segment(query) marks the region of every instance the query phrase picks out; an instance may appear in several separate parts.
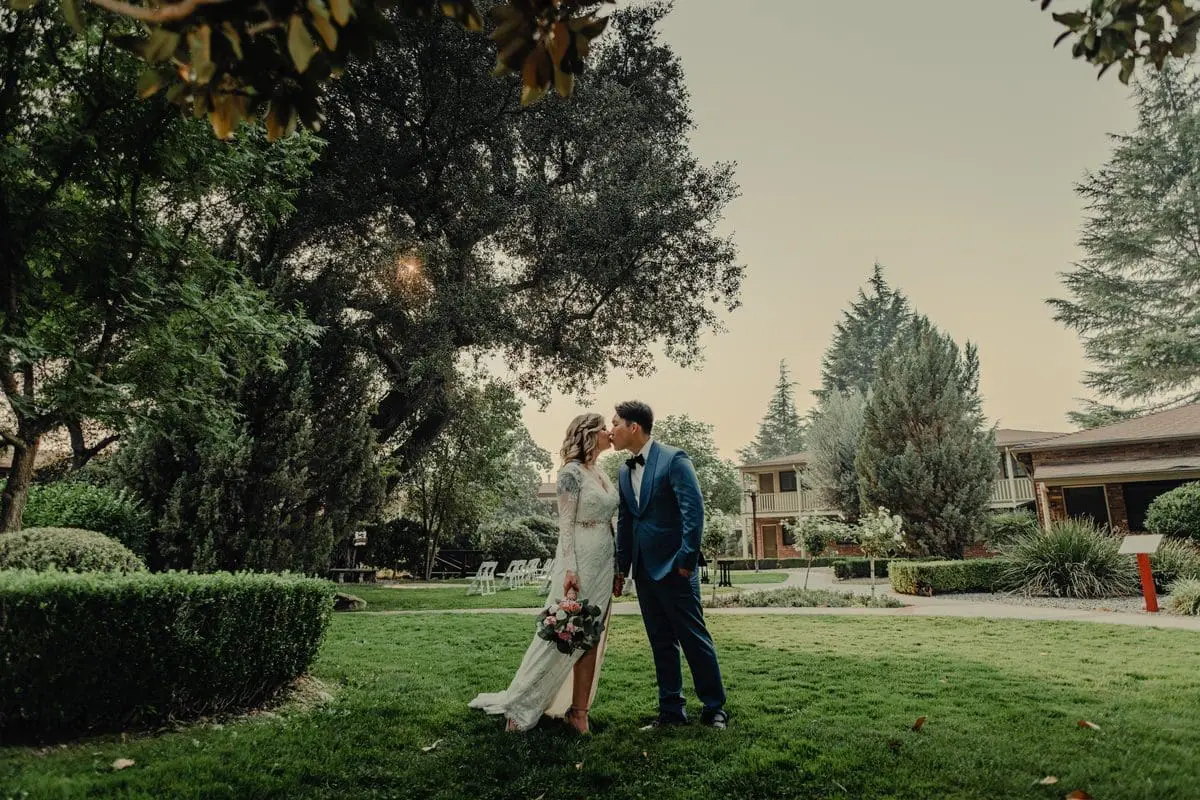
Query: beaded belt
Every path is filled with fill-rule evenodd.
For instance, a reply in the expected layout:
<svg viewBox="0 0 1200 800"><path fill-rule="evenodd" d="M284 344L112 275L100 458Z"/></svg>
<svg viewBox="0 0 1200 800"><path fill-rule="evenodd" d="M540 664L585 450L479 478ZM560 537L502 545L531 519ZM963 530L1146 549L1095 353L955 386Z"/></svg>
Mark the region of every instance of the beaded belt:
<svg viewBox="0 0 1200 800"><path fill-rule="evenodd" d="M587 527L587 528L603 526L610 523L607 521L580 521L576 523L579 527Z"/></svg>

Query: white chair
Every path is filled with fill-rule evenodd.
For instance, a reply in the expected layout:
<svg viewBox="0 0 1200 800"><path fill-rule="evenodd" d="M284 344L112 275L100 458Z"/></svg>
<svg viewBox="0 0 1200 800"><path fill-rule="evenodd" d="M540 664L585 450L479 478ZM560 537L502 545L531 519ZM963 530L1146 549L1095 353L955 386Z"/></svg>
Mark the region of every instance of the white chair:
<svg viewBox="0 0 1200 800"><path fill-rule="evenodd" d="M467 595L473 594L476 589L480 595L490 595L496 593L495 580L495 572L499 563L495 561L487 561L480 565L475 575L471 577L467 590Z"/></svg>
<svg viewBox="0 0 1200 800"><path fill-rule="evenodd" d="M500 575L504 582L505 589L515 589L520 585L519 581L523 579L524 573L525 560L513 560L509 564L505 572Z"/></svg>
<svg viewBox="0 0 1200 800"><path fill-rule="evenodd" d="M551 578L554 569L555 559L551 558L546 560L540 569L535 581L538 585L537 594L541 596L549 595Z"/></svg>
<svg viewBox="0 0 1200 800"><path fill-rule="evenodd" d="M521 586L527 586L533 584L539 575L541 559L536 558L527 561L524 569L525 575Z"/></svg>

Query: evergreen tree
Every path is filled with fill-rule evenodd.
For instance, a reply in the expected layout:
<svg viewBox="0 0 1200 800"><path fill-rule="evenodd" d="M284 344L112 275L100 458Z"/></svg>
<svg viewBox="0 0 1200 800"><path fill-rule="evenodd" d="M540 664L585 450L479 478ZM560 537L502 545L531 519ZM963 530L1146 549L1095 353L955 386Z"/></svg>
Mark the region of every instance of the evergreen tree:
<svg viewBox="0 0 1200 800"><path fill-rule="evenodd" d="M823 357L821 369L821 387L812 393L822 402L834 391L843 392L854 390L864 395L869 392L877 377L883 355L904 332L914 317L906 297L897 289L893 289L884 278L882 265L876 263L869 284L869 294L860 287L857 298L836 325L832 342Z"/></svg>
<svg viewBox="0 0 1200 800"><path fill-rule="evenodd" d="M875 387L865 407L861 440L856 459L862 510L870 512L882 506L903 517L908 548L916 554L959 558L986 522L991 482L997 471L993 430L985 429L978 392L979 366L976 348L968 343L965 353L925 317L913 321L912 335L899 341L885 355Z"/></svg>
<svg viewBox="0 0 1200 800"><path fill-rule="evenodd" d="M847 522L854 523L860 514L858 475L855 464L861 435L866 398L854 388L844 393L839 391L832 392L822 401L808 434L808 469L805 479L817 492L822 502L840 511Z"/></svg>
<svg viewBox="0 0 1200 800"><path fill-rule="evenodd" d="M794 383L791 378L785 361L781 360L779 378L756 437L747 447L738 451L739 458L745 463L760 461L801 452L803 448L807 423L797 412L794 391Z"/></svg>
<svg viewBox="0 0 1200 800"><path fill-rule="evenodd" d="M1084 381L1100 398L1071 416L1078 425L1091 426L1150 411L1200 401L1200 202L1200 82L1191 67L1168 64L1161 72L1142 81L1135 91L1139 120L1134 133L1113 136L1115 147L1109 162L1097 172L1087 175L1076 191L1086 202L1088 213L1080 243L1086 255L1064 278L1069 298L1049 300L1057 320L1081 334L1087 357L1097 366L1086 373Z"/></svg>

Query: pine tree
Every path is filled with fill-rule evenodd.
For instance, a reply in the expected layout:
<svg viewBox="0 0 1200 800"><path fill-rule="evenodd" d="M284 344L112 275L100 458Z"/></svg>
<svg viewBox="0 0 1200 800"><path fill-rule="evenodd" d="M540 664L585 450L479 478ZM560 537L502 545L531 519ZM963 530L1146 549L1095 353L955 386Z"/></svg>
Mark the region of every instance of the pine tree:
<svg viewBox="0 0 1200 800"><path fill-rule="evenodd" d="M870 295L860 287L858 296L836 326L832 342L823 357L821 371L821 387L812 393L822 402L834 391L843 392L855 390L864 395L869 392L878 374L881 359L890 346L902 335L914 317L907 299L898 289L893 289L884 278L882 265L876 263L869 283Z"/></svg>
<svg viewBox="0 0 1200 800"><path fill-rule="evenodd" d="M785 361L781 359L779 376L773 396L769 402L766 414L760 424L757 436L748 446L738 451L739 458L745 463L764 460L796 453L803 451L807 422L797 413L794 392L795 384L792 380Z"/></svg>
<svg viewBox="0 0 1200 800"><path fill-rule="evenodd" d="M913 321L912 333L890 349L882 361L879 377L864 411L862 434L856 461L862 510L867 511L882 507L904 518L908 548L916 554L959 558L985 524L991 483L997 469L993 431L985 428L978 391L979 365L976 349L969 343L965 352L923 316Z"/></svg>
<svg viewBox="0 0 1200 800"><path fill-rule="evenodd" d="M1113 136L1115 147L1108 163L1077 186L1077 193L1085 200L1088 213L1080 243L1086 255L1063 279L1070 298L1049 300L1057 320L1081 334L1087 357L1097 366L1086 373L1084 381L1099 397L1071 416L1078 425L1091 426L1154 410L1200 401L1200 169L1200 80L1188 66L1167 65L1162 71L1143 80L1135 90L1139 119L1134 133Z"/></svg>
<svg viewBox="0 0 1200 800"><path fill-rule="evenodd" d="M855 389L845 392L831 392L821 404L808 433L807 449L809 457L806 479L816 490L821 500L841 512L847 522L854 523L860 515L860 501L858 479L855 463L861 435L866 398Z"/></svg>

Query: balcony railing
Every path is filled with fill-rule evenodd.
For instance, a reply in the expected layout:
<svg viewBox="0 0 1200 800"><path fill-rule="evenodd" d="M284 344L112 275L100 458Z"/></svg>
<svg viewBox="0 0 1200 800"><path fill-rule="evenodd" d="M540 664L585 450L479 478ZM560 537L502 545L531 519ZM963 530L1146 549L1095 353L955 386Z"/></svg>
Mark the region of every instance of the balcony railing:
<svg viewBox="0 0 1200 800"><path fill-rule="evenodd" d="M833 508L821 502L815 491L802 490L795 492L789 492L762 494L757 494L757 513L763 515L783 515L805 513L833 513ZM1034 490L1032 480L1026 477L1013 479L1011 484L1007 478L994 481L991 489L990 504L992 508L1006 508L1034 501ZM751 514L751 503L749 497L743 497L743 514Z"/></svg>

